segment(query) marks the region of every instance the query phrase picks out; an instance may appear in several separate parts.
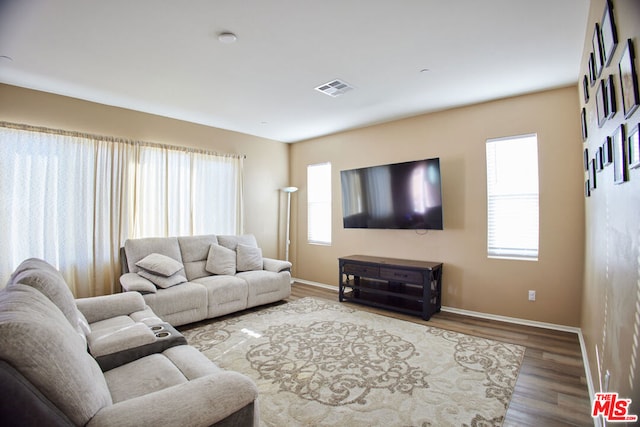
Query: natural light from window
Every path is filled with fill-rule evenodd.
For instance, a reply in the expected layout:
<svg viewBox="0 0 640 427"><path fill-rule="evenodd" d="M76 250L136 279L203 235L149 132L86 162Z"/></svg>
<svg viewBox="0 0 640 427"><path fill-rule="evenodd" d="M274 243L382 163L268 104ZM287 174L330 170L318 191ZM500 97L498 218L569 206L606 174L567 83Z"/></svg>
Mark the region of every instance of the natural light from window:
<svg viewBox="0 0 640 427"><path fill-rule="evenodd" d="M307 165L307 174L308 242L314 244L331 245L331 239L331 163L322 163L320 164Z"/></svg>
<svg viewBox="0 0 640 427"><path fill-rule="evenodd" d="M506 258L532 260L538 260L539 238L539 202L538 179L538 147L536 134L486 140L487 178L488 228L488 257L493 258Z"/></svg>

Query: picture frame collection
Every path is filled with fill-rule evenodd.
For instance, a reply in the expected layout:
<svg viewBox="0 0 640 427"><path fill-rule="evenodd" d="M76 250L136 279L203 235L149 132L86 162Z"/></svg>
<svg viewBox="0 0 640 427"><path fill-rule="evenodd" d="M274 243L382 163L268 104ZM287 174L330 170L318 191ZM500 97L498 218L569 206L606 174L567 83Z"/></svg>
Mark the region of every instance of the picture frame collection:
<svg viewBox="0 0 640 427"><path fill-rule="evenodd" d="M592 37L592 50L589 55L587 71L582 80L582 87L584 106L581 111L581 127L583 143L587 142L589 135L589 123L586 106L590 102L595 102L596 127L601 128L618 113L617 103L621 102L622 106L621 111L624 121L590 153L588 148L584 148L585 190L585 197L590 197L598 184L598 173L613 164L613 176L614 184L621 184L629 180L629 169L640 168L640 123L626 122L640 106L640 94L637 71L635 61L636 59L633 40L628 39L621 44L622 53L613 74L606 74L607 67L612 64L612 60L619 43L614 17L612 0L607 0L601 21L595 24ZM616 83L620 88L621 100L616 97Z"/></svg>

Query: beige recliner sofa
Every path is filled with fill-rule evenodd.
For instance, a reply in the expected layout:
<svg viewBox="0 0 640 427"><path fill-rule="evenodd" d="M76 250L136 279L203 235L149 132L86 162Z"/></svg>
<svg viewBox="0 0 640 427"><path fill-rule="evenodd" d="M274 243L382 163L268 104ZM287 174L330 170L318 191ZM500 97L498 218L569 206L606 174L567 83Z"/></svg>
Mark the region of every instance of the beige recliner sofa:
<svg viewBox="0 0 640 427"><path fill-rule="evenodd" d="M172 325L177 326L220 316L252 307L278 301L287 298L291 292L291 263L264 257L253 235L215 235L130 239L126 241L121 251L121 257L123 274L119 280L124 291L136 291L142 293L145 301L157 315Z"/></svg>
<svg viewBox="0 0 640 427"><path fill-rule="evenodd" d="M0 393L0 425L170 426L206 426L257 425L259 420L256 402L258 389L249 378L241 374L222 370L194 348L185 344L184 337L176 332L173 340L165 328L159 333L153 329L162 322L136 292L75 300L59 272L44 261L31 258L20 265L0 294ZM111 366L103 369L91 351L98 349Z"/></svg>

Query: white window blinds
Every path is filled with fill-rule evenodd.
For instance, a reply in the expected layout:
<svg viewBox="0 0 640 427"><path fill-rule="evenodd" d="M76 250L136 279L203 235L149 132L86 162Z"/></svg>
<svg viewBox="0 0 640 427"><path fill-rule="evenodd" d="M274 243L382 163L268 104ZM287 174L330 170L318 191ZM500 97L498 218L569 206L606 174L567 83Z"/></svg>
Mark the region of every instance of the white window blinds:
<svg viewBox="0 0 640 427"><path fill-rule="evenodd" d="M488 257L538 260L539 222L538 159L537 134L487 140L486 147L487 175L488 231Z"/></svg>
<svg viewBox="0 0 640 427"><path fill-rule="evenodd" d="M308 165L307 170L307 201L308 223L308 243L323 244L327 245L331 244L331 163L322 163L318 164Z"/></svg>

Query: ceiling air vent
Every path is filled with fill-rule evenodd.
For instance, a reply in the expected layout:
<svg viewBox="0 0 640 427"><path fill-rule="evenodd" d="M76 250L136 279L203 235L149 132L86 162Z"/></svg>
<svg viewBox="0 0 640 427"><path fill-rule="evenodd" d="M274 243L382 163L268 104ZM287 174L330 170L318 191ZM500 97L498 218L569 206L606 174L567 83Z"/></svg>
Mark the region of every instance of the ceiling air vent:
<svg viewBox="0 0 640 427"><path fill-rule="evenodd" d="M314 89L325 94L333 97L337 97L355 88L347 83L341 80L336 79L336 80L331 81L321 85Z"/></svg>

